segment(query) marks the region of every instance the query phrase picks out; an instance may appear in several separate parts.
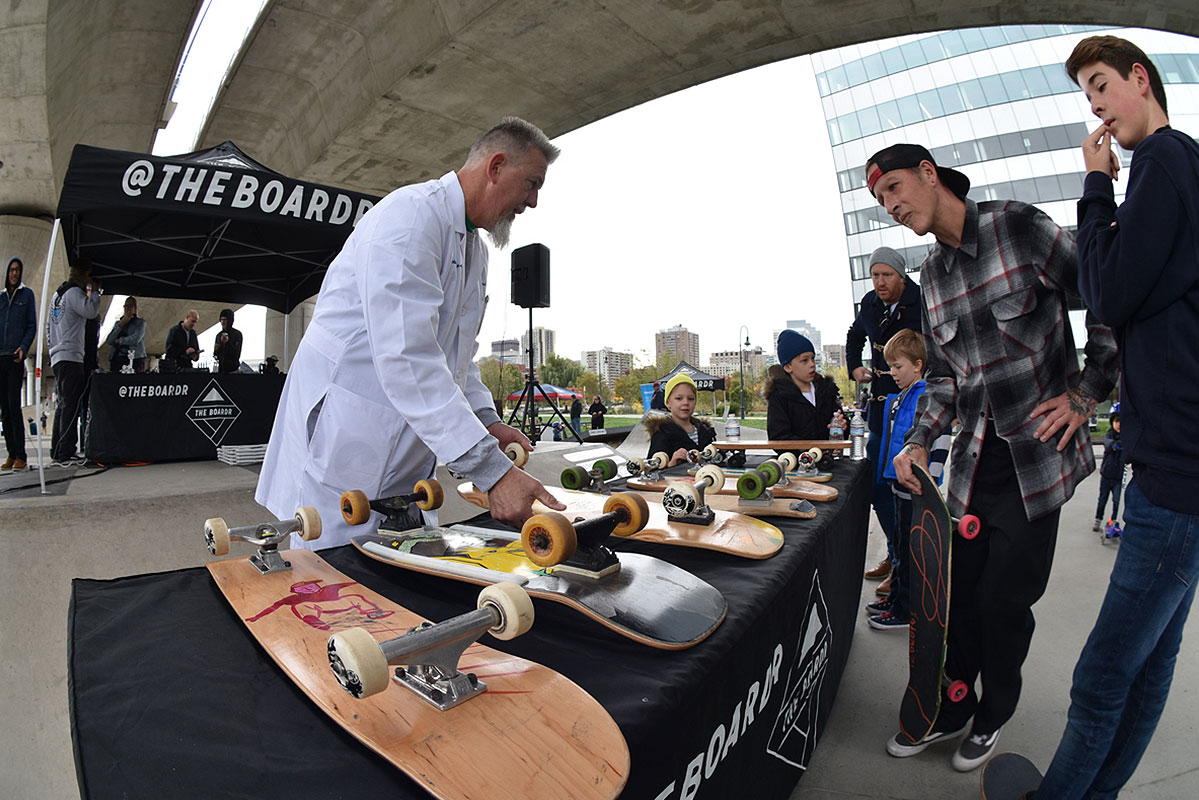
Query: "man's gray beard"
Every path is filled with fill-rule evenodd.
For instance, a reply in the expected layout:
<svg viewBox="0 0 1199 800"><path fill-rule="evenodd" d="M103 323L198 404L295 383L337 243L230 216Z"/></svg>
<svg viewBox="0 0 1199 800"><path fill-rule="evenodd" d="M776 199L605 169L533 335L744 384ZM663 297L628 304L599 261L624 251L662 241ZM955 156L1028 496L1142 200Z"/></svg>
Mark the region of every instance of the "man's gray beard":
<svg viewBox="0 0 1199 800"><path fill-rule="evenodd" d="M514 216L510 215L499 220L488 233L489 238L495 247L502 250L508 245Z"/></svg>

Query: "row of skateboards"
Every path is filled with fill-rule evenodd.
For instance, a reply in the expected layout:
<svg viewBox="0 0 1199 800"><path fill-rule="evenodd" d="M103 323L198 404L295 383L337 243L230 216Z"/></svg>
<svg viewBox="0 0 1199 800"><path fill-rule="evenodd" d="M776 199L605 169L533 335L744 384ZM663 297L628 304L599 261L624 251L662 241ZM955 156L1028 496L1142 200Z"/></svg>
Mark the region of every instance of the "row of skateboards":
<svg viewBox="0 0 1199 800"><path fill-rule="evenodd" d="M547 487L567 508L565 514L538 507L519 533L464 525L411 527L409 506L431 511L442 504L445 490L435 481L421 481L409 495L372 500L357 490L343 494L341 514L353 526L384 515L378 532L352 537L353 546L368 558L409 569L483 585L475 611L433 624L341 574L313 551L277 549L293 532L308 541L320 537L320 516L310 506L299 509L294 519L231 529L219 518L205 522L205 541L213 555L227 555L232 540L247 541L259 549L250 557L210 561L207 566L222 593L262 647L324 712L436 797L616 797L627 779L630 754L621 732L604 708L573 682L543 666L493 650L477 641L484 632L508 640L528 630L535 616L530 596L563 603L632 640L663 649L686 649L706 639L723 621L728 606L718 589L679 567L645 554L612 551L614 536L709 549L749 558L767 558L782 548L782 532L764 521L712 505L718 498L809 503L805 497L771 496L780 491L810 491L832 500L836 490L793 487L787 475L800 461L790 456L756 474L761 489L747 491L713 462L701 465L693 478L656 487L665 456L638 465L639 476L660 502L638 492L609 494L602 485L608 463L586 471L591 492ZM488 497L467 482L457 488L461 496L485 509ZM806 459L813 464L821 457L804 441ZM720 459L715 448L696 461Z"/></svg>

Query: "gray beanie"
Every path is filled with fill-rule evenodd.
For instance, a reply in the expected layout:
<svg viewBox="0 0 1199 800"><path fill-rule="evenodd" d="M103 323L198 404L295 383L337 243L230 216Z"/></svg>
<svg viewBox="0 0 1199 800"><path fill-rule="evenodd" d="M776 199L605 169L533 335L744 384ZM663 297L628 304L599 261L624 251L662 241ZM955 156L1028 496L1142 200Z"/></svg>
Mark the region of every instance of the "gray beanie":
<svg viewBox="0 0 1199 800"><path fill-rule="evenodd" d="M902 255L895 250L886 246L882 246L872 252L869 263L871 267L875 264L883 264L892 268L901 276L905 276L906 270L906 262Z"/></svg>

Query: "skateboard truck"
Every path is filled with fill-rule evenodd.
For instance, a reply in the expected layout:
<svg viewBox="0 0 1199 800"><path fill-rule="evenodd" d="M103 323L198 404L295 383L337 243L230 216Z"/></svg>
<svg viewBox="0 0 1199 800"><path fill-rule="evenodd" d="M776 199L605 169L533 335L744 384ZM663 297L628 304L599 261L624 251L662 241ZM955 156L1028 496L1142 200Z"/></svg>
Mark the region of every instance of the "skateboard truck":
<svg viewBox="0 0 1199 800"><path fill-rule="evenodd" d="M648 504L640 494L618 493L609 496L605 502L603 513L595 517L572 521L561 513L552 511L535 515L524 523L521 533L522 546L528 558L549 573L561 571L599 579L620 570L620 563L615 553L604 544L611 535L628 536L644 528L649 518Z"/></svg>
<svg viewBox="0 0 1199 800"><path fill-rule="evenodd" d="M526 632L533 624L534 610L527 593L515 583L506 582L486 586L479 594L477 609L438 623L424 622L398 637L379 642L365 629L355 628L333 634L327 645L329 664L340 685L358 700L384 690L389 683L388 668L394 666L394 679L440 710L445 711L485 691L487 685L473 673L462 673L457 667L465 651L486 631L501 639L511 639Z"/></svg>
<svg viewBox="0 0 1199 800"><path fill-rule="evenodd" d="M715 518L715 512L706 504L705 491L713 488L717 491L724 486L725 476L720 467L714 464L704 464L697 472L693 483L681 482L671 482L663 492L662 504L672 519L682 522L705 525L711 525Z"/></svg>
<svg viewBox="0 0 1199 800"><path fill-rule="evenodd" d="M818 465L823 456L822 451L818 448L813 447L806 451L800 453L797 460L797 465L796 469L798 477L803 478L813 477L819 474Z"/></svg>
<svg viewBox="0 0 1199 800"><path fill-rule="evenodd" d="M610 494L611 490L606 481L617 476L618 469L615 461L609 458L603 458L596 460L590 469L580 466L568 467L561 475L561 485L566 489L587 491L602 494Z"/></svg>
<svg viewBox="0 0 1199 800"><path fill-rule="evenodd" d="M386 518L379 527L389 530L403 530L412 527L413 523L419 524L421 520L412 518L410 511L412 505L423 511L430 511L439 508L444 501L444 490L436 479L427 479L416 482L413 492L386 498L370 500L364 492L357 490L344 491L341 498L341 513L348 525L359 525L368 521L372 510L384 514Z"/></svg>
<svg viewBox="0 0 1199 800"><path fill-rule="evenodd" d="M659 452L646 459L632 458L626 464L626 469L632 477L641 474L649 480L657 481L662 479L660 472L669 465L670 458L665 452Z"/></svg>
<svg viewBox="0 0 1199 800"><path fill-rule="evenodd" d="M771 486L788 486L790 480L787 473L795 468L798 462L792 453L785 453L777 458L768 459L754 468L748 470L739 477L737 482L738 504L744 506L767 507L773 502L774 497ZM793 510L809 510L799 508L792 504Z"/></svg>
<svg viewBox="0 0 1199 800"><path fill-rule="evenodd" d="M248 558L250 562L262 575L291 570L291 564L278 552L278 544L297 532L305 542L319 538L321 531L321 522L317 510L310 506L300 506L292 519L231 528L220 518L207 519L204 526L205 542L210 553L216 557L228 554L232 538L258 545L258 552Z"/></svg>

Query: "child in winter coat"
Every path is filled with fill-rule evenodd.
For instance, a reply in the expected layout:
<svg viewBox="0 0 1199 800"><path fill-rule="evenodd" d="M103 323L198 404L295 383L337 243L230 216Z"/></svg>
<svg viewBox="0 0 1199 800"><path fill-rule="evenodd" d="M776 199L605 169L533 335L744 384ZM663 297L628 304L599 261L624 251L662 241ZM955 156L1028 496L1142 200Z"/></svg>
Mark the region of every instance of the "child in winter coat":
<svg viewBox="0 0 1199 800"><path fill-rule="evenodd" d="M671 415L647 415L646 424L651 434L651 439L647 457L661 451L670 456L669 467L686 461L689 449L701 449L716 439L715 430L706 420L693 416L697 395L696 385L691 377L683 373L677 373L666 385L664 392L665 403Z"/></svg>

